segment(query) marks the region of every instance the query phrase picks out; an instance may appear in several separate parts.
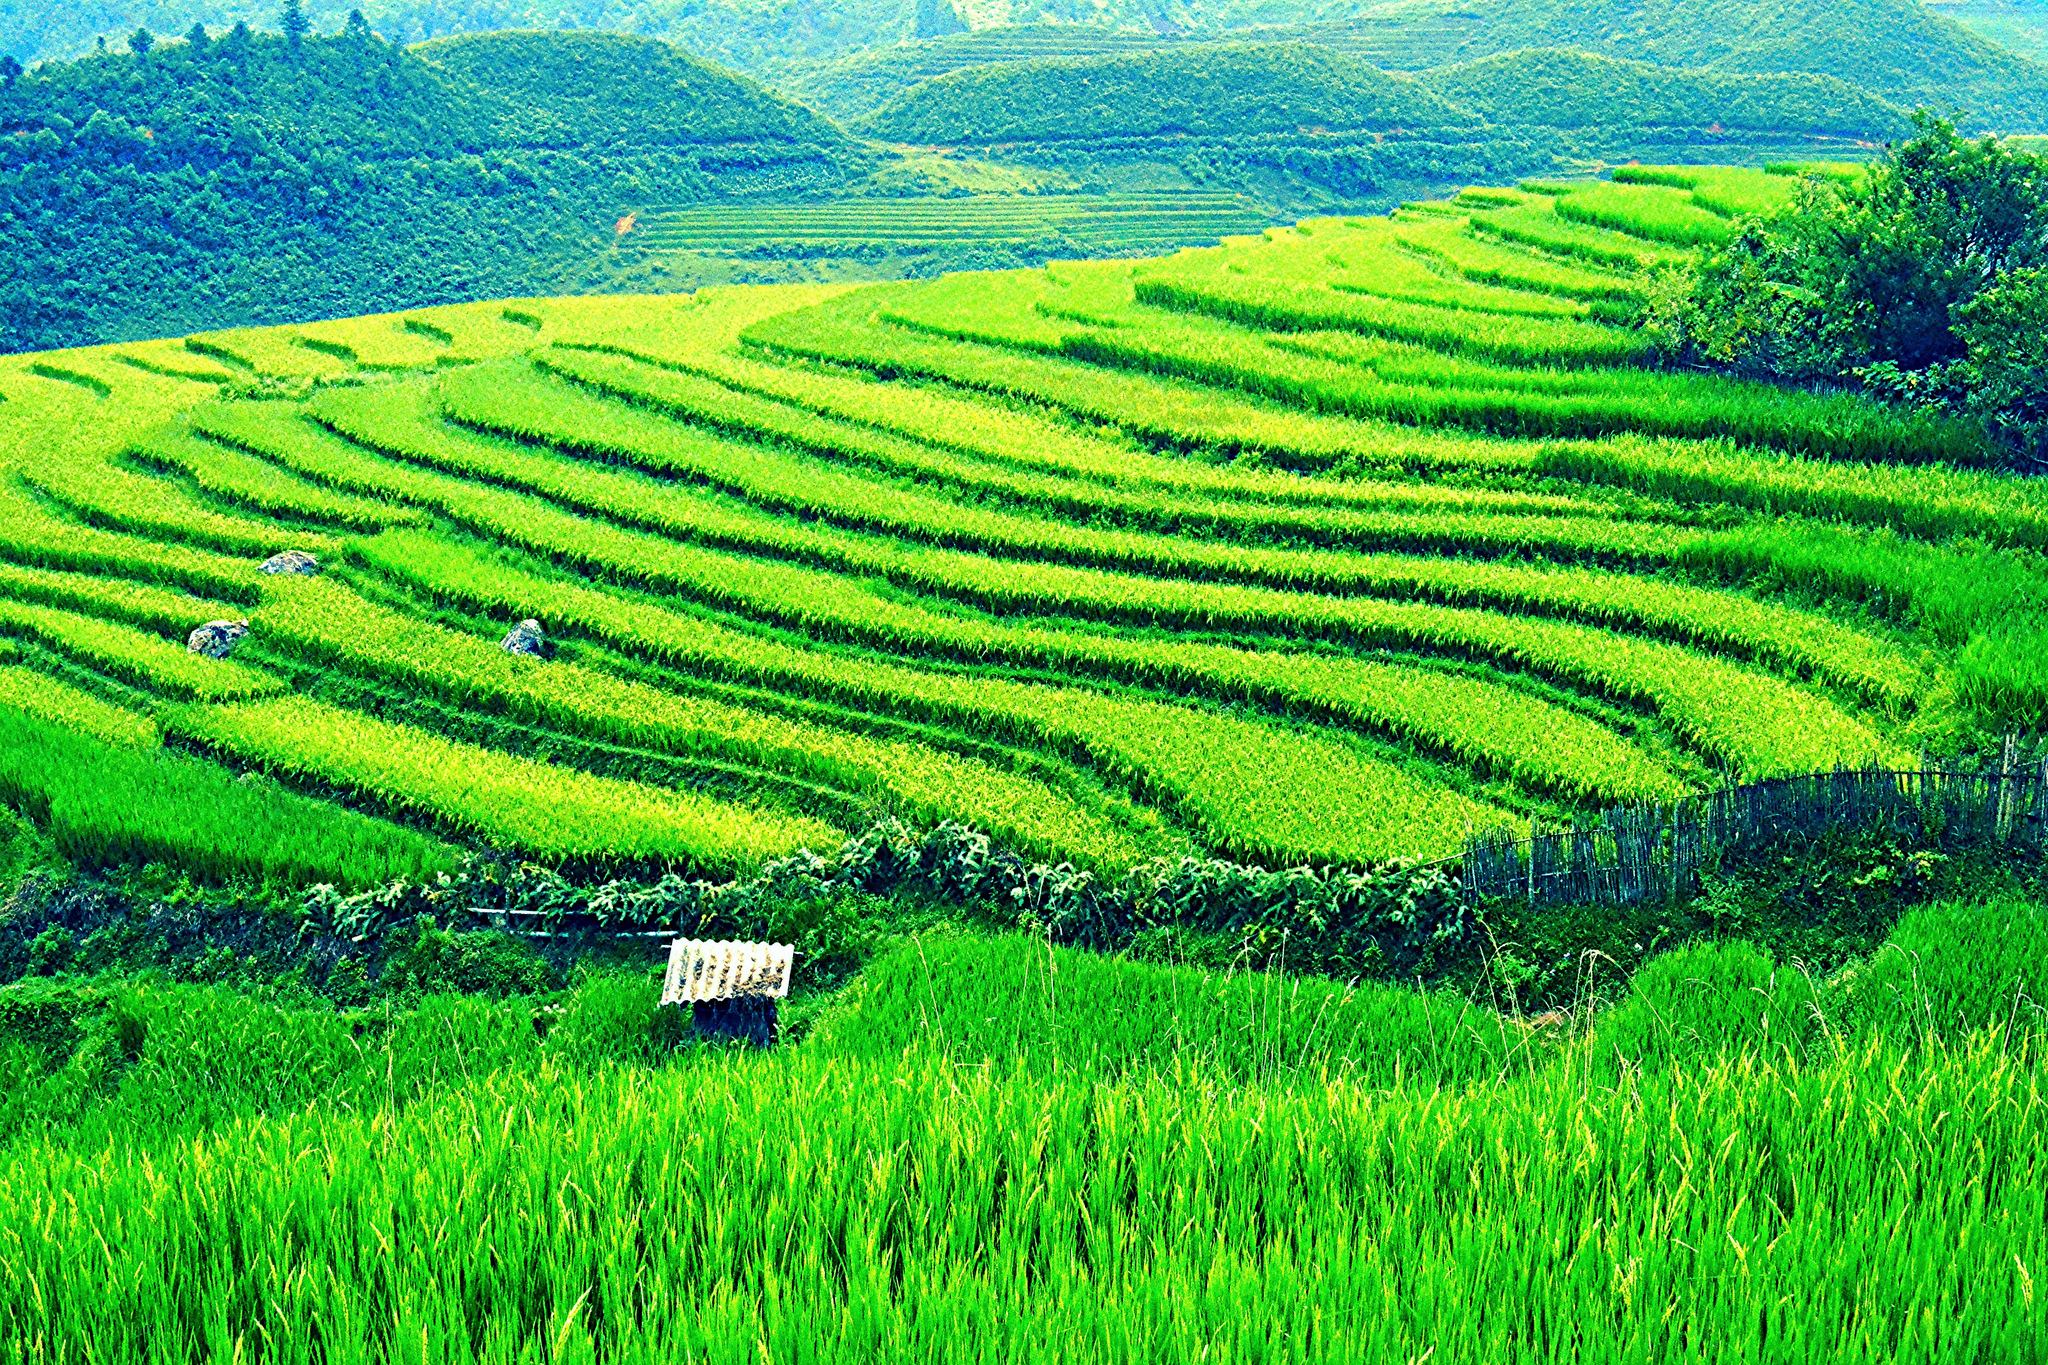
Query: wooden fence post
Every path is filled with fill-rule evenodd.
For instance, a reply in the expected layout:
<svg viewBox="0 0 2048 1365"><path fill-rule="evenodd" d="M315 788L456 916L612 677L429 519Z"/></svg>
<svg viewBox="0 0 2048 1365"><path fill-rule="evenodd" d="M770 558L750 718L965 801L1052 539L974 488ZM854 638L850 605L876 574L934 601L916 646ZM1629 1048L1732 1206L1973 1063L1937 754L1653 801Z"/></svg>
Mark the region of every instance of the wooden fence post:
<svg viewBox="0 0 2048 1365"><path fill-rule="evenodd" d="M1533 910L1536 902L1537 878L1536 866L1537 852L1538 824L1537 819L1533 814L1530 821L1527 873L1527 899L1529 907Z"/></svg>

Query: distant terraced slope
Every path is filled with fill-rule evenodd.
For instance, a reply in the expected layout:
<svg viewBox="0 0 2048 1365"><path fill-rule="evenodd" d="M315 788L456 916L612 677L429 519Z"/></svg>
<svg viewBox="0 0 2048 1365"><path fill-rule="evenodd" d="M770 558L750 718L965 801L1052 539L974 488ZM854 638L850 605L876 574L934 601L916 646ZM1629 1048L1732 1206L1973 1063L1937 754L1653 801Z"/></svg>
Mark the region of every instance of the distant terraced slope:
<svg viewBox="0 0 2048 1365"><path fill-rule="evenodd" d="M1646 169L1635 182L1482 190L1371 221L1326 219L1173 256L884 286L727 289L686 296L517 301L7 359L0 373L0 703L24 724L120 747L135 803L194 801L217 764L272 772L282 785L235 786L241 804L340 796L387 824L276 817L303 846L208 853L233 865L350 880L433 861L414 834L580 864L720 871L831 840L880 812L975 824L1025 853L1108 869L1188 848L1278 863L1452 854L1470 831L1694 792L1726 780L1892 760L2008 722L2026 705L2025 671L1998 674L1998 602L2045 599L2024 548L2048 545L2048 500L2032 485L1963 468L1982 453L1974 431L1830 398L1656 371L1632 316L1656 269L1793 184L1758 172ZM113 817L72 789L98 771L67 758L0 774L7 799L66 813L82 842ZM216 618L250 622L230 660L187 654L185 632ZM498 640L528 617L559 647L549 659L506 655ZM319 577L259 576L256 561L289 548L320 557ZM148 779L158 737L191 754Z"/></svg>

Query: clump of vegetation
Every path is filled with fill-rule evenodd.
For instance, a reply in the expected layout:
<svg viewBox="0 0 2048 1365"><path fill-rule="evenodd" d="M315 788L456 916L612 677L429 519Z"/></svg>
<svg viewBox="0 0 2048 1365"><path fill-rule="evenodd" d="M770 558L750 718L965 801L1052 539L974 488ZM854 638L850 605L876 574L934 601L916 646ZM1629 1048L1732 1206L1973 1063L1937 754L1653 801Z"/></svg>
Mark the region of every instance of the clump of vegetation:
<svg viewBox="0 0 2048 1365"><path fill-rule="evenodd" d="M1673 334L1684 350L1739 373L1806 383L1849 385L1911 407L1979 417L2022 462L2048 467L2048 368L2040 340L2048 327L2048 160L1992 139L1967 141L1952 124L1921 114L1915 137L1896 146L1860 176L1810 176L1789 204L1740 221L1731 237L1703 253L1691 290L1666 311Z"/></svg>

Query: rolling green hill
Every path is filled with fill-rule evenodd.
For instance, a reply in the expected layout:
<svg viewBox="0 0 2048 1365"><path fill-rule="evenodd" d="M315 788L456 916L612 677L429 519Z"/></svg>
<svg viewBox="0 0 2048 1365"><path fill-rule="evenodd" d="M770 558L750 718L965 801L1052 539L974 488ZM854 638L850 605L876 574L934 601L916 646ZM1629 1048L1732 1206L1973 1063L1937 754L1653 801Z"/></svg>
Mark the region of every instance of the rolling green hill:
<svg viewBox="0 0 2048 1365"><path fill-rule="evenodd" d="M1382 73L1326 49L1299 44L1205 46L1110 57L1039 60L969 68L921 83L857 125L861 131L890 141L920 144L1054 142L1160 136L1235 137L1272 133L1387 131L1468 127L1477 121L1412 79Z"/></svg>
<svg viewBox="0 0 2048 1365"><path fill-rule="evenodd" d="M1919 0L1796 0L1767 4L1749 0L1598 0L1567 6L1534 0L1422 0L1385 17L1390 24L1453 11L1470 17L1456 52L1444 60L1461 61L1526 47L1570 47L1658 65L1751 74L1794 72L1832 75L1895 104L1965 109L1980 123L2012 132L2048 128L2048 69L1977 37Z"/></svg>
<svg viewBox="0 0 2048 1365"><path fill-rule="evenodd" d="M2048 64L2048 7L2039 0L1928 0L1935 12L1954 21L1977 36L2038 63Z"/></svg>
<svg viewBox="0 0 2048 1365"><path fill-rule="evenodd" d="M600 34L490 35L408 53L365 34L292 43L242 30L221 37L40 67L0 91L0 347L13 349L577 286L617 217L659 190L670 202L740 195L787 197L843 184L870 163L831 123L657 42Z"/></svg>
<svg viewBox="0 0 2048 1365"><path fill-rule="evenodd" d="M1538 125L1562 128L1679 128L1825 134L1877 140L1898 136L1911 128L1907 113L1834 77L1797 74L1750 76L1698 70L1681 70L1597 56L1573 49L1537 49L1504 54L1423 73L1422 82L1447 99L1497 125Z"/></svg>

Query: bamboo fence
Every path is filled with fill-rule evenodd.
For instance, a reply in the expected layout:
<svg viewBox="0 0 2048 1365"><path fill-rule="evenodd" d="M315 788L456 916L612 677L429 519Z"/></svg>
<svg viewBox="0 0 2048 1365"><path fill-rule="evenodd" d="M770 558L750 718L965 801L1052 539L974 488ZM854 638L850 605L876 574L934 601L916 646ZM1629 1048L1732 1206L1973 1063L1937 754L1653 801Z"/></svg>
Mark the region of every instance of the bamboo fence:
<svg viewBox="0 0 2048 1365"><path fill-rule="evenodd" d="M1495 832L1470 839L1460 860L1463 889L1468 898L1519 898L1529 903L1623 904L1696 893L1702 874L1728 855L1750 851L1789 837L1890 823L1916 838L1987 842L2040 854L2048 851L2048 755L2023 764L2016 741L2008 738L2000 756L1974 772L1922 763L1917 770L1847 769L1735 786L1683 802L1618 808L1554 832Z"/></svg>

